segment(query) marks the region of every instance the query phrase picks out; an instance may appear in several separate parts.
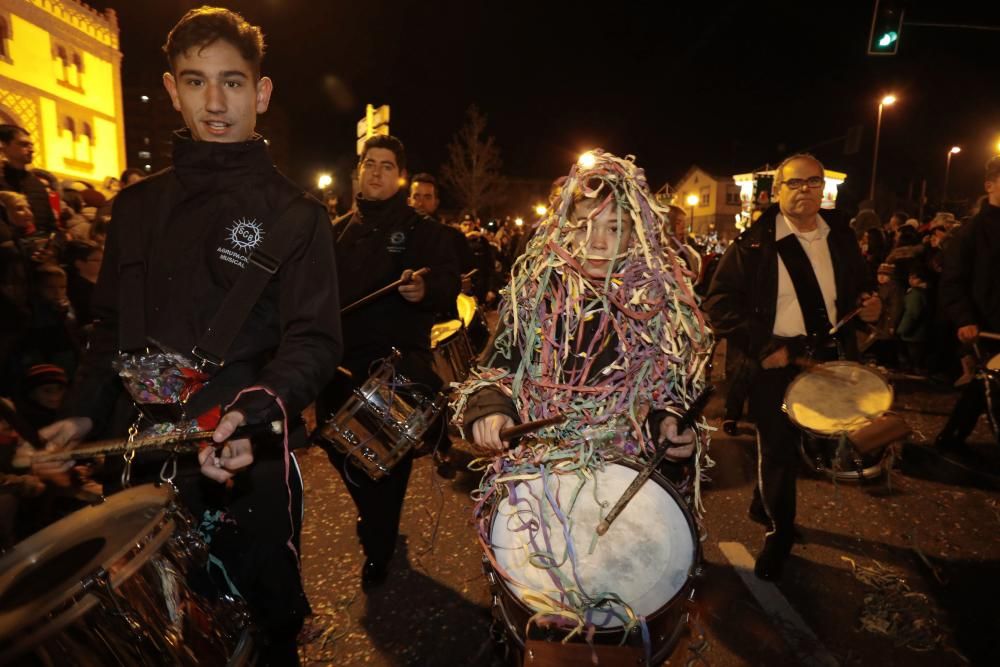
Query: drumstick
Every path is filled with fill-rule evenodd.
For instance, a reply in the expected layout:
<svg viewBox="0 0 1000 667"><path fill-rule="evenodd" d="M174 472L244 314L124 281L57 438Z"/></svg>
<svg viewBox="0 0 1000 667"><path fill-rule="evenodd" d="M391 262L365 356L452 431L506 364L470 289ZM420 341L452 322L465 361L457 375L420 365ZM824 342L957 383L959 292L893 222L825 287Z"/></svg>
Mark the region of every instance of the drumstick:
<svg viewBox="0 0 1000 667"><path fill-rule="evenodd" d="M617 501L608 514L597 526L596 531L599 536L606 534L614 520L617 518L664 459L671 443L664 443L653 458L642 468ZM706 386L683 415L678 419L677 430L678 434L682 433L687 427L693 427L698 416L714 390L713 386Z"/></svg>
<svg viewBox="0 0 1000 667"><path fill-rule="evenodd" d="M996 333L986 332L980 332L979 335L980 338L984 338L990 340L995 340L1000 341L1000 334Z"/></svg>
<svg viewBox="0 0 1000 667"><path fill-rule="evenodd" d="M386 295L397 289L399 287L410 282L414 277L423 276L430 272L430 267L424 267L412 273L410 279L405 281L401 279L387 285L359 299L348 305L341 310L341 315L344 315L354 310Z"/></svg>
<svg viewBox="0 0 1000 667"><path fill-rule="evenodd" d="M862 307L858 307L846 315L831 328L828 332L827 336L833 336L847 323L862 311Z"/></svg>
<svg viewBox="0 0 1000 667"><path fill-rule="evenodd" d="M162 450L177 453L195 450L194 442L212 439L213 430L198 430L190 432L176 432L158 436L152 436L134 439L130 442L127 438L103 440L73 449L53 451L40 451L27 458L16 459L12 462L15 467L26 468L35 463L61 462L70 460L91 459L105 455L121 453L128 451ZM266 433L280 435L283 431L282 421L275 421L267 424L257 424L238 427L229 439L238 439ZM217 448L221 448L224 443L214 443Z"/></svg>
<svg viewBox="0 0 1000 667"><path fill-rule="evenodd" d="M561 423L565 420L565 416L560 413L551 417L540 419L501 429L498 436L502 440L508 440L540 429L549 426Z"/></svg>

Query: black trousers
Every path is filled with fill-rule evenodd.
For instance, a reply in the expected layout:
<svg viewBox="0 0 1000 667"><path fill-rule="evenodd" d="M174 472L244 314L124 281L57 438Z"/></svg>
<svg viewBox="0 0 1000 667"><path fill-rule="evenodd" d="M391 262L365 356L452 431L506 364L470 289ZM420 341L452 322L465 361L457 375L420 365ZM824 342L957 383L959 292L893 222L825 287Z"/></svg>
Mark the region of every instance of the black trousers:
<svg viewBox="0 0 1000 667"><path fill-rule="evenodd" d="M963 443L973 431L981 415L989 409L986 396L986 386L983 380L976 378L964 386L961 394L953 409L945 426L941 432L940 438ZM992 406L992 415L993 424L1000 425L1000 383L993 382L990 386L990 402ZM993 430L994 438L997 438L997 433ZM992 416L987 413L988 419Z"/></svg>
<svg viewBox="0 0 1000 667"><path fill-rule="evenodd" d="M413 464L414 452L410 452L399 461L389 474L379 480L373 480L343 454L330 445L318 440L342 478L357 508L359 516L357 530L366 558L386 564L393 556L398 536L402 508ZM321 426L344 405L356 385L360 385L366 380L357 369L366 369L372 364L367 359L362 362L355 360L353 364L345 363L355 376L352 380L340 374L322 392L316 403L317 423ZM441 388L441 382L431 369L431 357L428 351L407 351L397 368L412 380L425 386L430 393ZM437 424L432 426L427 435L438 436L441 426Z"/></svg>
<svg viewBox="0 0 1000 667"><path fill-rule="evenodd" d="M773 531L782 537L790 537L796 514L796 483L800 457L798 450L801 434L781 408L786 390L799 371L794 365L785 368L764 370L757 372L749 395L750 416L756 421L757 435L757 478L751 512L768 517Z"/></svg>

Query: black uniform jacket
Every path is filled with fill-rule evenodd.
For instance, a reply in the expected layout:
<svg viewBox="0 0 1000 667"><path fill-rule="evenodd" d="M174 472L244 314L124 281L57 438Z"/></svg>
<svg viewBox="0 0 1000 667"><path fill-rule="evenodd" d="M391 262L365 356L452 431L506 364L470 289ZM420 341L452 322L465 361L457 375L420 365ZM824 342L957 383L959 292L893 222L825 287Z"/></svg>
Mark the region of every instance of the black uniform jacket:
<svg viewBox="0 0 1000 667"><path fill-rule="evenodd" d="M959 228L945 250L944 269L940 284L940 297L943 308L956 328L974 324L987 331L1000 333L1000 209L984 201L981 210L970 221Z"/></svg>
<svg viewBox="0 0 1000 667"><path fill-rule="evenodd" d="M334 373L343 350L330 220L320 203L304 196L288 198L290 183L274 168L262 137L234 144L193 141L185 130L175 135L173 168L126 188L116 198L102 267L91 305L98 324L71 404L71 414L91 416L97 422L107 417L122 387L109 365L118 348L119 318L135 316L119 310L124 228L137 225L145 267L144 303L147 336L167 348L189 355L247 263L247 258L270 229L279 197L292 201L285 211L280 233L292 235L289 253L239 332L226 357L226 364L204 389L199 410L229 403L238 391L251 385L266 385L282 399L289 415L296 415L309 404ZM246 414L249 422L276 417L273 403L260 408L268 414Z"/></svg>
<svg viewBox="0 0 1000 667"><path fill-rule="evenodd" d="M425 276L426 294L420 303L408 303L396 290L343 316L345 350L344 363L354 373L364 373L372 360L385 356L391 348L426 351L430 350L430 331L436 313L453 309L460 287L460 268L453 242L441 224L416 212L407 205L404 191L381 201L357 199L355 210L334 222L334 233L341 303L345 306L399 279L405 269L430 268L430 273Z"/></svg>
<svg viewBox="0 0 1000 667"><path fill-rule="evenodd" d="M713 277L708 293L702 305L717 336L731 336L748 342L748 354L758 359L771 340L775 320L778 288L778 258L775 236L779 205L773 205L726 250ZM862 290L872 289L856 237L845 216L837 210L822 210L819 214L831 229L827 240L835 273L837 321L856 307ZM854 356L856 342L855 321L841 329L841 340L849 356Z"/></svg>

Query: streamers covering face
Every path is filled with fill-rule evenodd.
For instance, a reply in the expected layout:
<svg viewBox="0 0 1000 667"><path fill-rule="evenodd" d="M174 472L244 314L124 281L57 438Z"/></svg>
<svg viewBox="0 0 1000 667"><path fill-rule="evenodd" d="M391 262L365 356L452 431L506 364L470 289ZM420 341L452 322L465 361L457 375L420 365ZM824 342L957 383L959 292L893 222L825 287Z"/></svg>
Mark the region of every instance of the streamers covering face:
<svg viewBox="0 0 1000 667"><path fill-rule="evenodd" d="M640 444L643 416L649 409L683 411L703 389L712 340L692 288L693 274L680 256L678 243L663 232L666 210L650 194L644 174L633 162L596 149L589 161L572 167L550 214L538 227L524 254L515 263L500 306L500 321L489 371L485 368L459 388L464 395L489 385L511 396L522 420L540 419L560 412L568 417L564 426L552 428L551 434L566 438L600 427L627 428L631 442ZM460 397L454 407L460 414L463 402Z"/></svg>

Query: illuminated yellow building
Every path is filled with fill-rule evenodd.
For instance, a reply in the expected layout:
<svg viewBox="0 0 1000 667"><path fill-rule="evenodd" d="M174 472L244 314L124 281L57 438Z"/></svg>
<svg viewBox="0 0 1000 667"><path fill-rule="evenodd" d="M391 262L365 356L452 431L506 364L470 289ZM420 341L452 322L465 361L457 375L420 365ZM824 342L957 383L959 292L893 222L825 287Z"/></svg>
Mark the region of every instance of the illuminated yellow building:
<svg viewBox="0 0 1000 667"><path fill-rule="evenodd" d="M76 0L0 0L0 122L23 126L31 135L36 147L33 166L45 169L62 178L78 179L100 185L109 176L119 177L125 163L125 150L120 69L119 29L115 12L109 9L103 14Z"/></svg>

